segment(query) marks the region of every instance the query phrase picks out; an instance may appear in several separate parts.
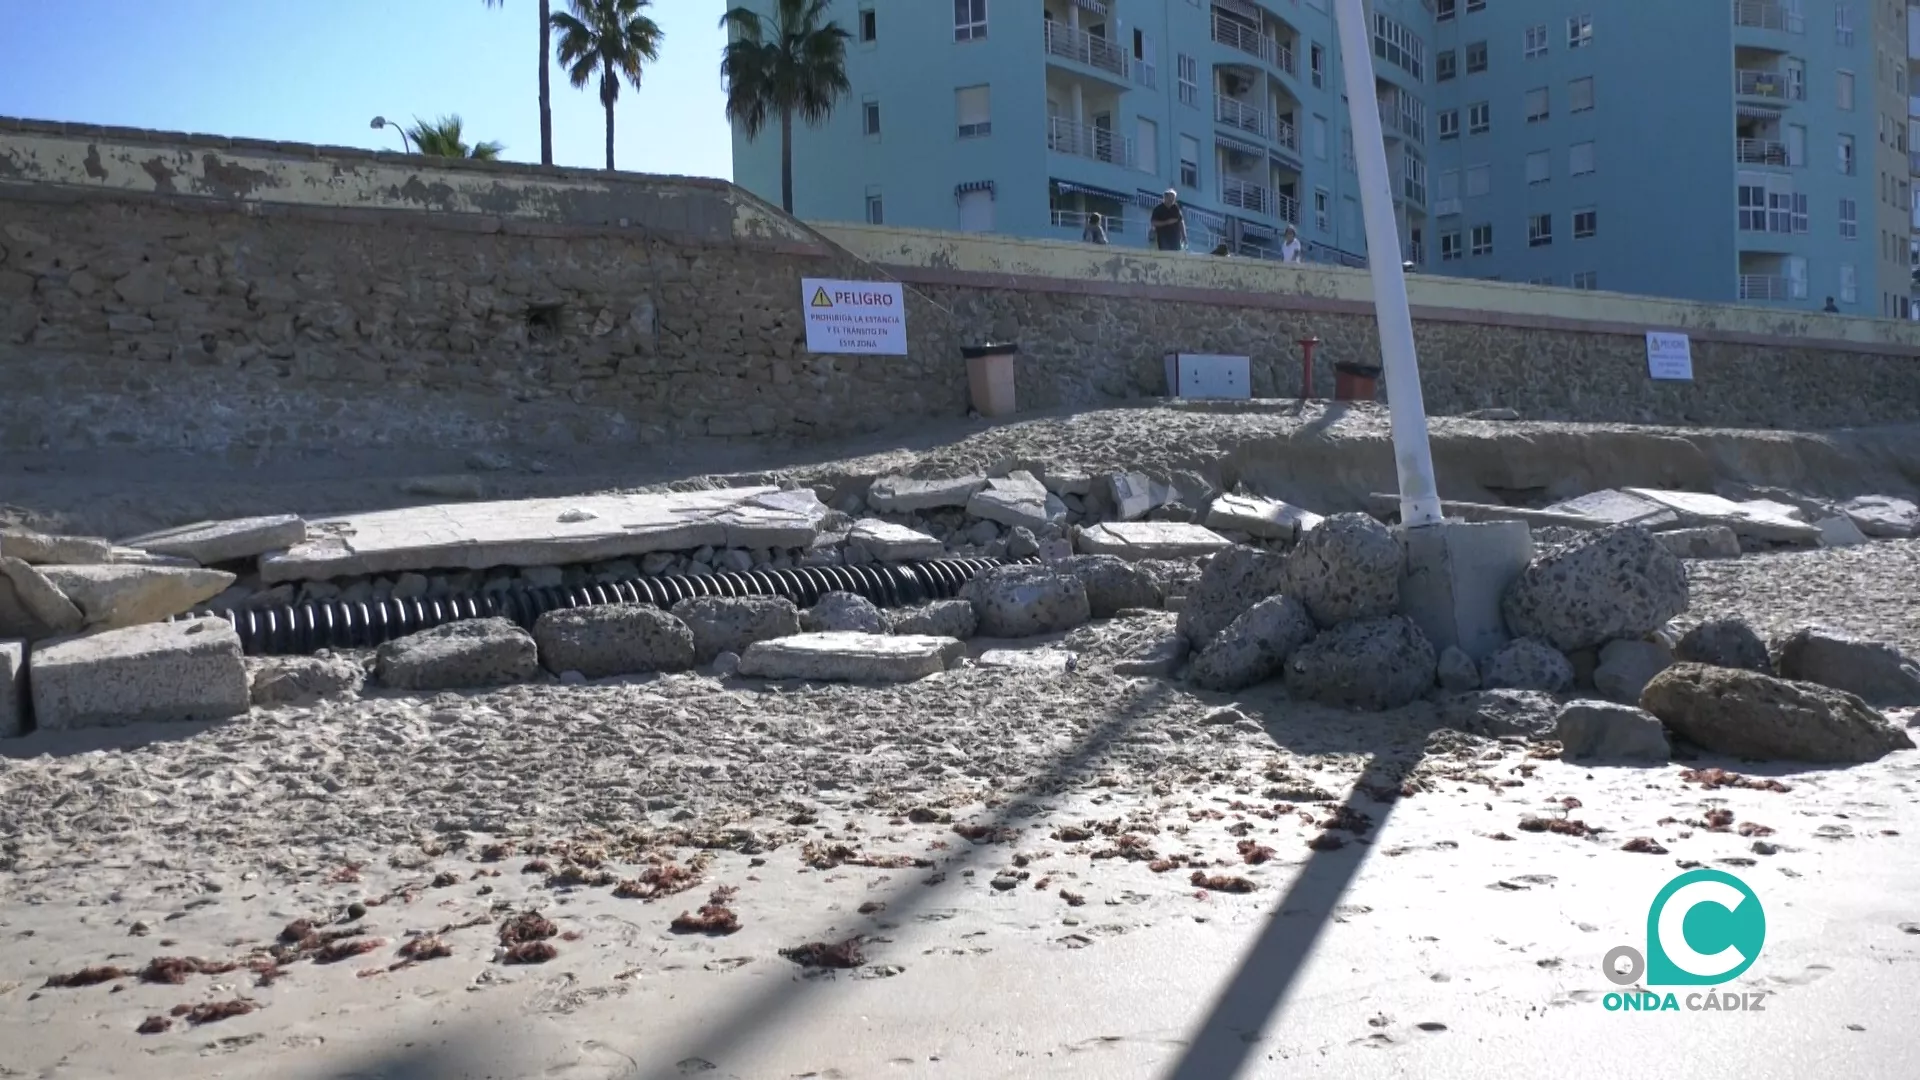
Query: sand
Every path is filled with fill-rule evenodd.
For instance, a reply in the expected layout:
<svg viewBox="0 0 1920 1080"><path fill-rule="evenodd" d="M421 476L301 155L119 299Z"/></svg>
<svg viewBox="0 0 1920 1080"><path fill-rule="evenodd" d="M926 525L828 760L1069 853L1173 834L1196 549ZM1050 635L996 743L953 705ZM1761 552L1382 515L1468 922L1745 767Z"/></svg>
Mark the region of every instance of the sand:
<svg viewBox="0 0 1920 1080"><path fill-rule="evenodd" d="M1841 771L1700 760L1646 768L1585 768L1539 758L1528 745L1436 732L1432 705L1365 717L1292 704L1267 686L1229 697L1110 674L1112 655L1152 619L1084 627L1062 641L974 642L974 649L1065 645L1083 656L1072 673L974 666L901 687L769 686L696 674L266 710L220 725L27 738L0 760L0 1076L471 1077L1260 1076L1608 1076L1639 1067L1701 1076L1912 1075L1906 1007L1920 989L1920 816L1913 801L1920 751ZM1766 994L1762 1014L1609 1013L1599 958L1616 944L1643 944L1646 906L1662 881L1692 862L1740 873L1766 904L1770 936L1757 964L1724 990ZM1867 590L1850 551L1718 563L1697 589L1696 609L1754 611L1796 600L1808 614L1855 617L1868 608L1797 584L1823 572ZM293 959L268 986L249 968L299 918L378 945L332 964ZM108 963L137 971L159 956L241 963L173 985L127 979L50 989L48 978ZM531 909L554 923L553 958L533 965L500 960L500 926ZM255 1005L250 1013L138 1035L145 1018L232 999ZM861 965L849 970L804 969L781 951L860 939ZM1683 770L1716 765L1782 781L1790 790L1702 789ZM674 932L724 887L740 929L727 935ZM1593 838L1524 831L1527 816L1574 817L1601 831ZM646 899L649 868L690 870L686 891ZM423 933L438 936L451 954L406 965L398 949ZM1194 872L1245 880L1245 894L1194 885ZM1650 838L1664 855L1623 849Z"/></svg>

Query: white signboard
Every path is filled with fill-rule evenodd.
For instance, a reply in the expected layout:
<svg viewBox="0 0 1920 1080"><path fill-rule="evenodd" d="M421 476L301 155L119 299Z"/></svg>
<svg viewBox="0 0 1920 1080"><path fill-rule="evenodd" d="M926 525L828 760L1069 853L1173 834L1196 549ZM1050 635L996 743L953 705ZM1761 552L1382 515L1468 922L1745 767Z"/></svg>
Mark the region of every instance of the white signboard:
<svg viewBox="0 0 1920 1080"><path fill-rule="evenodd" d="M907 355L906 314L902 284L804 278L802 284L802 304L805 315L807 347L813 353L844 354Z"/></svg>
<svg viewBox="0 0 1920 1080"><path fill-rule="evenodd" d="M1691 381L1693 377L1689 337L1685 334L1650 332L1646 334L1649 376L1655 380Z"/></svg>

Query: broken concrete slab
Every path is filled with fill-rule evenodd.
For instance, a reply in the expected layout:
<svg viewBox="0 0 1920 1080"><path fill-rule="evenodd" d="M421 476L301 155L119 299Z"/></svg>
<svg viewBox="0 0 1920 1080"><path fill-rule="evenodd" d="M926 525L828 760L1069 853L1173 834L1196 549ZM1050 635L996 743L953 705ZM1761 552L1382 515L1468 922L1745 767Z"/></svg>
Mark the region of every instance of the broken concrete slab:
<svg viewBox="0 0 1920 1080"><path fill-rule="evenodd" d="M1161 484L1140 473L1111 474L1107 479L1109 494L1115 510L1114 516L1121 521L1137 520L1156 508L1174 500L1177 495L1169 485Z"/></svg>
<svg viewBox="0 0 1920 1080"><path fill-rule="evenodd" d="M865 551L874 561L887 562L921 560L939 558L945 554L945 544L938 539L905 526L870 518L856 521L848 533L847 542Z"/></svg>
<svg viewBox="0 0 1920 1080"><path fill-rule="evenodd" d="M25 734L26 700L25 666L27 642L16 641L0 641L0 738L18 737Z"/></svg>
<svg viewBox="0 0 1920 1080"><path fill-rule="evenodd" d="M1127 560L1168 559L1210 554L1231 546L1231 542L1204 526L1178 522L1119 522L1099 524L1080 531L1076 544L1080 553L1115 555Z"/></svg>
<svg viewBox="0 0 1920 1080"><path fill-rule="evenodd" d="M1227 494L1215 497L1208 510L1204 525L1211 529L1237 531L1259 538L1288 541L1296 541L1301 533L1314 528L1323 520L1322 516L1277 500L1245 495Z"/></svg>
<svg viewBox="0 0 1920 1080"><path fill-rule="evenodd" d="M158 554L134 548L115 545L109 552L107 564L160 566L186 568L198 568L201 564L196 560L182 557Z"/></svg>
<svg viewBox="0 0 1920 1080"><path fill-rule="evenodd" d="M1604 524L1635 524L1651 530L1679 523L1678 515L1662 504L1619 490L1607 489L1588 493L1580 497L1556 503L1544 508L1546 512L1580 517Z"/></svg>
<svg viewBox="0 0 1920 1080"><path fill-rule="evenodd" d="M1723 525L1711 525L1667 530L1654 534L1654 539L1678 557L1689 559L1735 558L1742 554L1739 538L1733 530Z"/></svg>
<svg viewBox="0 0 1920 1080"><path fill-rule="evenodd" d="M1064 506L1030 472L1016 471L1006 477L987 480L985 487L974 493L967 503L968 515L1010 527L1025 527L1032 530L1044 529L1055 516L1049 504L1050 500L1064 515Z"/></svg>
<svg viewBox="0 0 1920 1080"><path fill-rule="evenodd" d="M249 681L239 640L231 624L220 618L201 618L172 623L142 625L34 646L30 656L31 688L36 727L43 731L119 726L136 723L220 720L245 713L250 705Z"/></svg>
<svg viewBox="0 0 1920 1080"><path fill-rule="evenodd" d="M1819 531L1821 546L1830 548L1856 546L1868 542L1868 537L1848 515L1837 515L1817 520L1814 524Z"/></svg>
<svg viewBox="0 0 1920 1080"><path fill-rule="evenodd" d="M150 533L120 541L119 546L161 555L190 559L202 566L253 558L268 552L289 548L304 541L307 534L306 522L298 515L275 515L220 521L205 521L173 529Z"/></svg>
<svg viewBox="0 0 1920 1080"><path fill-rule="evenodd" d="M0 529L0 552L33 565L68 565L108 562L112 545L103 538L56 536L23 529Z"/></svg>
<svg viewBox="0 0 1920 1080"><path fill-rule="evenodd" d="M1864 534L1871 538L1884 539L1910 538L1920 531L1920 506L1909 500L1887 496L1869 495L1852 499L1842 508ZM5 548L0 541L0 551Z"/></svg>
<svg viewBox="0 0 1920 1080"><path fill-rule="evenodd" d="M1736 502L1719 496L1700 493L1638 488L1628 488L1626 493L1672 510L1678 516L1680 524L1690 526L1721 524L1733 529L1737 535L1758 540L1812 544L1818 542L1820 531L1812 525L1791 516L1783 511L1793 509L1774 502Z"/></svg>
<svg viewBox="0 0 1920 1080"><path fill-rule="evenodd" d="M75 633L87 623L82 610L61 587L49 579L42 570L10 555L0 555L0 573L10 582L12 594L27 618L29 627L36 624L42 636ZM8 629L8 633L20 633L21 629Z"/></svg>
<svg viewBox="0 0 1920 1080"><path fill-rule="evenodd" d="M546 566L624 558L664 551L686 551L703 547L809 547L828 513L814 493L762 486L646 495L610 495L443 505L360 514L309 521L307 540L285 551L259 557L263 584L410 571Z"/></svg>
<svg viewBox="0 0 1920 1080"><path fill-rule="evenodd" d="M987 480L981 476L928 480L920 480L892 476L876 479L869 487L865 501L872 507L883 512L904 513L946 508L965 508L974 494L986 486Z"/></svg>
<svg viewBox="0 0 1920 1080"><path fill-rule="evenodd" d="M759 678L859 682L910 682L944 670L964 653L965 647L958 639L928 636L870 634L855 632L826 632L804 634L758 642L748 647L740 658L739 675Z"/></svg>
<svg viewBox="0 0 1920 1080"><path fill-rule="evenodd" d="M89 628L118 629L144 623L158 622L189 611L224 591L236 581L236 575L218 570L113 564L88 566L47 566L43 572L81 611Z"/></svg>

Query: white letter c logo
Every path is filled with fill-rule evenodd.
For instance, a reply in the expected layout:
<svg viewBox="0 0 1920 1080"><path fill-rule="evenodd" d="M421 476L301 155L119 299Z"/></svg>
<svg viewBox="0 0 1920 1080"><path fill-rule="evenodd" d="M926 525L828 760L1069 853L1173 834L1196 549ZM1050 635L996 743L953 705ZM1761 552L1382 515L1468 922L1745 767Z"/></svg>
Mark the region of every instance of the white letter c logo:
<svg viewBox="0 0 1920 1080"><path fill-rule="evenodd" d="M1743 891L1722 881L1702 880L1684 885L1668 897L1659 914L1657 924L1660 947L1670 962L1683 971L1700 978L1712 978L1726 974L1747 961L1745 955L1731 945L1711 955L1700 954L1688 943L1684 930L1685 919L1692 909L1702 904L1715 904L1730 912L1737 910L1748 897Z"/></svg>

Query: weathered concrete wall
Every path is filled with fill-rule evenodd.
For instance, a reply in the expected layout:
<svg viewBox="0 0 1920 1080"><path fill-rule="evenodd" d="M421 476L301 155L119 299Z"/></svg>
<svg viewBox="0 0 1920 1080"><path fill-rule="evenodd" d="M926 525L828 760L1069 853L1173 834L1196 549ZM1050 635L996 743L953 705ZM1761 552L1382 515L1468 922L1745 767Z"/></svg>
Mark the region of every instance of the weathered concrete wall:
<svg viewBox="0 0 1920 1080"><path fill-rule="evenodd" d="M916 418L961 415L967 406L959 345L988 336L1021 341L1021 401L1029 407L1096 404L1163 393L1162 355L1172 349L1252 355L1258 394L1295 393L1299 336L1320 336L1325 361L1377 354L1366 277L1352 272L988 238L844 227L813 231L722 182L426 159L360 151L0 121L0 413L0 445L15 448L141 447L183 449L478 445L497 442L650 445L700 436L810 439L910 425ZM1832 427L1920 418L1920 334L1909 324L1674 303L1423 277L1412 286L1427 402L1435 413L1508 405L1534 418ZM910 357L820 357L804 351L801 276L907 279ZM1643 331L1672 327L1694 334L1695 383L1653 383L1646 378Z"/></svg>

